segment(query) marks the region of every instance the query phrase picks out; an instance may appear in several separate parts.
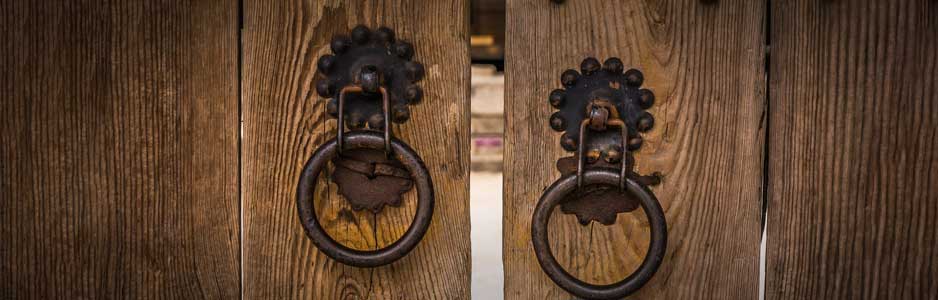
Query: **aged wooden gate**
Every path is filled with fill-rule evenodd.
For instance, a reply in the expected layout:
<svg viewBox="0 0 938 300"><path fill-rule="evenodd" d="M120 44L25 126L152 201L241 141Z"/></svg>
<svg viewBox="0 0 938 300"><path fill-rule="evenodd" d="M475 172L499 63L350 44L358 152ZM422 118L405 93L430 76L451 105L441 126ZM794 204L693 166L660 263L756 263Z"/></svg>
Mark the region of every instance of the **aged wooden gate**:
<svg viewBox="0 0 938 300"><path fill-rule="evenodd" d="M465 299L469 293L470 266L468 196L469 162L469 113L468 1L395 1L298 1L294 3L262 1L245 1L243 108L244 124L243 157L244 225L244 296L253 299L285 298L322 299ZM436 207L429 230L415 250L393 265L370 269L357 268L337 263L319 252L306 237L298 223L295 202L296 184L304 162L321 143L335 136L335 122L327 117L325 103L316 94L315 87L317 58L328 53L333 34L347 34L356 24L365 24L373 29L383 25L394 29L396 36L414 44L414 58L425 66L425 78L420 82L425 95L421 104L412 106L411 120L395 129L395 135L415 149L427 165L435 187ZM327 232L338 241L364 251L383 247L398 239L410 225L415 211L415 192L409 192L401 208L386 208L379 214L353 211L323 179L318 190L323 198L316 206Z"/></svg>
<svg viewBox="0 0 938 300"><path fill-rule="evenodd" d="M0 299L109 298L200 298L427 299L468 298L470 273L468 195L469 88L468 1L426 1L166 1L68 2L8 1L0 4L3 25L0 151L2 155L0 194L3 225L0 231ZM332 34L346 33L357 24L394 27L398 37L413 42L417 58L426 68L423 103L413 107L410 122L394 128L396 136L410 144L421 155L433 179L437 199L433 219L422 242L410 254L392 266L361 270L335 263L315 250L299 225L294 197L301 167L314 149L334 135L334 121L327 121L324 102L315 94L316 58L327 52ZM392 243L408 227L415 208L412 191L401 208L385 209L380 215L351 211L321 179L323 198L316 205L327 231L340 241L359 249L371 249Z"/></svg>
<svg viewBox="0 0 938 300"><path fill-rule="evenodd" d="M0 1L0 167L0 299L116 298L305 299L469 299L469 0L392 0L190 1ZM762 285L766 299L938 299L938 55L938 2L927 0L875 1L607 0L507 0L504 252L505 299L570 299L542 272L532 248L531 217L538 198L559 175L555 161L571 154L560 147L560 134L551 130L548 94L561 87L560 74L588 57L615 58L644 73L643 87L655 92L654 125L635 154L638 174L662 173L662 184L653 187L668 223L668 247L659 271L632 299L758 299ZM315 89L317 58L329 52L330 38L359 25L392 27L399 38L412 42L425 71L422 103L412 107L410 121L394 127L394 134L419 152L433 180L437 204L427 234L413 252L391 265L365 269L339 264L314 248L297 221L296 186L305 161L336 129ZM619 281L638 267L649 244L649 222L641 212L622 214L615 225L579 225L575 217L555 211L549 229L550 244L561 265L584 281L601 284ZM387 246L403 235L417 209L414 192L405 193L404 205L376 214L352 210L325 177L318 182L316 210L326 232L351 248L368 250ZM765 231L766 254L759 257Z"/></svg>
<svg viewBox="0 0 938 300"><path fill-rule="evenodd" d="M585 57L620 57L627 68L641 69L645 75L644 86L655 92L655 126L636 155L639 173L662 172L664 182L653 189L665 211L669 233L665 262L650 282L633 297L639 299L756 299L760 293L759 248L763 219L768 219L765 289L766 299L928 299L937 297L938 222L938 141L938 77L938 5L933 1L561 1L513 0L507 6L505 205L504 255L507 299L566 299L570 297L541 272L530 239L531 214L540 195L560 174L553 166L555 159L568 155L559 144L560 135L547 126L553 110L547 103L551 90L561 87L560 74L566 69L577 69ZM649 223L641 212L620 215L617 224L580 226L575 217L557 211L551 221L550 242L559 262L571 273L592 284L608 284L622 279L638 267L648 246Z"/></svg>
<svg viewBox="0 0 938 300"><path fill-rule="evenodd" d="M762 168L764 131L763 1L722 1L717 5L706 5L696 1L568 1L558 5L548 0L509 0L507 10L505 197L504 257L506 274L506 299L566 299L570 297L545 276L533 254L529 226L534 205L547 186L561 175L554 166L555 159L568 155L560 146L560 136L547 125L552 110L546 98L552 90L561 87L560 74L566 69L578 69L584 57L621 58L625 67L639 69L646 75L643 86L653 91L656 99L651 111L656 123L636 157L639 173L662 172L664 182L653 189L664 209L670 235L664 263L652 280L636 294L636 298L685 299L707 298L724 299L756 299L758 284ZM622 279L639 267L648 246L648 224L641 211L620 215L617 224L581 226L572 215L561 214L558 208L552 218L550 242L559 262L572 274L590 283L609 284ZM528 49L539 49L533 56Z"/></svg>

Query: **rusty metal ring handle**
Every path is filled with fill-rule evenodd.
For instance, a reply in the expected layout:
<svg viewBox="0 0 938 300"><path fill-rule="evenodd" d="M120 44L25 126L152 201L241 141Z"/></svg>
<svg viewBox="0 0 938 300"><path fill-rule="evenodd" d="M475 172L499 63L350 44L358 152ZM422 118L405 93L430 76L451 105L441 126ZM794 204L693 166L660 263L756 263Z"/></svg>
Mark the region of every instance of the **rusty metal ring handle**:
<svg viewBox="0 0 938 300"><path fill-rule="evenodd" d="M532 223L532 240L536 256L544 272L559 286L575 296L587 299L618 299L629 295L636 291L649 281L661 264L664 257L667 244L667 227L663 211L655 196L643 185L630 178L625 178L625 190L637 197L649 221L651 229L651 241L645 257L638 270L619 282L607 285L595 285L582 281L565 271L555 258L552 252L548 239L548 229L549 219L554 208L559 205L566 195L575 191L577 187L577 175L569 175L561 178L555 182L547 189L538 202L534 212ZM582 177L585 184L600 184L612 186L618 186L620 182L620 175L610 170L584 170Z"/></svg>
<svg viewBox="0 0 938 300"><path fill-rule="evenodd" d="M338 140L334 138L318 148L305 165L298 184L296 197L299 219L307 234L317 248L331 258L344 264L357 267L376 267L389 264L408 254L422 239L430 225L434 208L434 195L432 182L428 171L418 154L404 142L392 137L390 140L391 150L414 178L418 196L417 210L411 225L399 240L381 249L366 251L351 249L337 242L324 231L315 212L314 203L316 182L320 173L326 165L338 152ZM352 131L345 134L343 144L347 149L360 148L384 149L386 139L381 133L366 131Z"/></svg>

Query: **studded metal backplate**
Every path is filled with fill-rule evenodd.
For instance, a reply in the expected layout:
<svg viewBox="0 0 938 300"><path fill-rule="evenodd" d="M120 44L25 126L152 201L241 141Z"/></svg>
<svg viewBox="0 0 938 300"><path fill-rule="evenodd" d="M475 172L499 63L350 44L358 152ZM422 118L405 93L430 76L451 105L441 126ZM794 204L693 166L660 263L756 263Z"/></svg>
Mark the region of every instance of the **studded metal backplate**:
<svg viewBox="0 0 938 300"><path fill-rule="evenodd" d="M561 146L568 151L576 151L582 146L578 144L580 123L589 116L587 109L588 104L594 100L599 99L608 101L615 105L619 113L618 117L627 124L629 133L628 150L633 151L639 149L643 141L639 133L649 130L653 127L654 117L644 109L650 108L654 102L654 94L649 90L640 88L644 79L640 71L631 69L623 73L623 63L617 58L608 58L601 67L596 58L586 58L581 64L581 73L571 69L562 72L561 81L565 88L552 91L549 97L550 104L559 110L550 117L551 128L564 133L561 137ZM616 161L620 158L622 141L616 130L596 131L590 130L585 149L588 153L599 150L603 157ZM611 154L609 150L617 150Z"/></svg>
<svg viewBox="0 0 938 300"><path fill-rule="evenodd" d="M419 62L412 61L414 54L413 46L408 42L397 40L393 31L383 26L372 32L367 26L359 25L353 29L350 36L336 35L329 44L334 55L324 55L317 61L318 72L322 77L316 83L317 93L324 98L329 98L327 105L327 113L335 119L338 115L337 97L343 87L354 86L361 86L369 80L361 77L370 70L377 74L375 84L386 89L390 98L392 122L403 123L410 117L409 104L418 104L423 96L422 89L416 83L424 77L424 68ZM346 94L345 121L347 127L354 130L364 128L366 124L372 129L382 130L384 125L381 94L368 88L365 84L365 92Z"/></svg>
<svg viewBox="0 0 938 300"><path fill-rule="evenodd" d="M594 58L587 58L582 61L579 72L573 69L562 72L561 79L564 88L551 91L549 98L550 105L559 110L550 117L550 128L563 133L560 140L561 146L569 152L584 151L584 169L601 168L618 170L624 167L626 176L646 185L654 185L660 183L660 175L642 176L633 172L634 159L630 153L639 149L644 141L639 133L651 130L654 124L654 117L646 110L654 104L654 95L650 90L641 88L644 78L640 71L633 69L623 72L623 63L617 58L609 58L602 65ZM633 211L639 207L638 200L614 186L586 185L566 198L561 205L561 211L567 214L575 214L581 224L586 225L593 221L608 225L614 224L617 213ZM608 118L622 120L628 133L628 140L623 142L621 128L607 128L598 131L587 126L583 141L584 145L580 145L580 124L590 117L589 105L597 102L605 102L614 106L619 115ZM565 175L576 174L577 160L575 156L560 159L557 163L558 171Z"/></svg>

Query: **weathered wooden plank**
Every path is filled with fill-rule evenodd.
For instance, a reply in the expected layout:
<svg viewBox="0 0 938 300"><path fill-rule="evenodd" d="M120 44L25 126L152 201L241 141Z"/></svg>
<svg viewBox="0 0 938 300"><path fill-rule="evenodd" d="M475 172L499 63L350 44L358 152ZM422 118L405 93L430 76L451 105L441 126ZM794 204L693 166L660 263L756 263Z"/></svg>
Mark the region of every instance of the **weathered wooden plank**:
<svg viewBox="0 0 938 300"><path fill-rule="evenodd" d="M0 6L3 22L3 81L0 105L0 216L0 299L235 298L240 294L239 281L237 3L222 1L101 2L93 1L4 1Z"/></svg>
<svg viewBox="0 0 938 300"><path fill-rule="evenodd" d="M708 5L697 1L629 1L569 0L559 5L547 0L509 0L507 10L507 48L504 255L507 299L569 299L569 295L554 285L538 266L530 239L532 210L544 190L560 175L553 166L556 159L566 155L559 145L559 134L551 131L547 123L553 109L546 103L550 90L560 87L559 76L564 69L577 68L584 57L604 58L621 57L627 68L638 68L645 73L645 85L656 93L657 104L650 110L656 117L655 129L648 133L642 150L637 154L638 170L645 175L658 170L664 174L664 184L653 188L665 211L669 229L668 253L659 272L634 298L687 299L752 299L757 298L763 144L764 77L763 72L763 1L722 1ZM649 229L642 212L621 215L616 226L580 226L573 217L555 211L551 227L551 242L559 261L573 274L591 283L611 283L622 279L637 267L647 248Z"/></svg>
<svg viewBox="0 0 938 300"><path fill-rule="evenodd" d="M246 298L363 299L469 299L470 261L468 200L469 144L469 110L468 1L412 1L390 0L381 1L246 1L244 37L244 141L243 145L244 231L244 282ZM425 65L427 75L421 83L424 90L424 101L413 108L410 121L395 128L395 135L411 145L421 156L429 169L435 186L436 206L431 226L423 240L409 255L390 265L372 269L360 269L339 264L318 251L307 238L297 219L295 192L302 166L318 146L335 135L335 121L325 115L325 102L315 94L316 62L319 56L330 52L327 44L335 33L349 33L351 28L360 23L376 28L383 25L394 29L398 37L414 43L417 59ZM373 249L387 245L397 239L410 224L415 208L415 196L412 191L402 208L387 208L378 215L353 211L336 193L336 186L320 178L316 208L326 230L337 240L353 248Z"/></svg>
<svg viewBox="0 0 938 300"><path fill-rule="evenodd" d="M938 2L923 0L896 1L773 1L771 21L772 52L770 74L768 229L766 299L938 299L938 229L938 83Z"/></svg>

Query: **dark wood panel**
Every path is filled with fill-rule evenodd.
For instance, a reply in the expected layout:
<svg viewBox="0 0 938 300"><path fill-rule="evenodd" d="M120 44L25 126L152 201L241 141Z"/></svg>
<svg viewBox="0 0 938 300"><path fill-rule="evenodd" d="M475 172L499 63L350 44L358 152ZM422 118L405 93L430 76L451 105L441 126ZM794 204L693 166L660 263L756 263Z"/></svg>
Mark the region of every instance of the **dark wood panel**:
<svg viewBox="0 0 938 300"><path fill-rule="evenodd" d="M318 299L469 299L470 264L468 180L469 170L469 110L468 1L391 0L386 1L249 1L245 3L244 56L244 273L245 297L251 299L289 298ZM308 239L298 221L295 200L296 185L303 165L317 147L335 135L335 121L325 115L325 102L315 92L316 62L320 55L330 53L328 44L334 34L347 32L361 22L373 28L383 25L394 29L398 37L415 44L416 59L425 65L427 77L420 83L424 90L424 101L413 108L410 121L395 128L395 135L415 148L428 167L435 186L436 206L430 229L420 244L409 255L390 265L372 269L361 269L337 263L318 251ZM360 249L376 249L395 241L411 223L416 201L412 191L401 208L387 208L379 214L356 212L338 196L334 185L324 177L319 183L316 210L327 232L343 244Z"/></svg>
<svg viewBox="0 0 938 300"><path fill-rule="evenodd" d="M938 166L938 31L938 2L922 0L881 1L772 1L772 52L770 74L769 194L766 299L938 299Z"/></svg>
<svg viewBox="0 0 938 300"><path fill-rule="evenodd" d="M567 155L559 145L559 133L552 132L547 123L552 110L546 99L551 90L560 87L560 73L567 68L577 69L582 59L591 55L601 60L614 56L622 59L627 68L638 68L645 73L645 86L653 90L657 100L651 111L655 116L655 129L645 135L645 144L636 157L640 174L664 173L664 183L652 189L664 207L669 229L668 251L662 266L652 280L633 297L637 299L757 299L764 125L763 1L721 1L709 5L698 1L631 1L569 0L559 5L547 0L509 0L507 11L507 48L504 255L507 299L570 299L569 295L550 281L537 264L530 238L532 210L541 194L559 175L554 166L555 159ZM580 226L572 216L554 213L550 230L552 246L559 260L572 274L591 283L611 283L624 278L638 266L648 245L649 226L641 211L620 215L615 226Z"/></svg>
<svg viewBox="0 0 938 300"><path fill-rule="evenodd" d="M3 23L3 81L0 108L0 214L0 299L235 298L240 294L239 281L237 3L229 1L134 1L109 3L94 1L4 1L0 6Z"/></svg>

